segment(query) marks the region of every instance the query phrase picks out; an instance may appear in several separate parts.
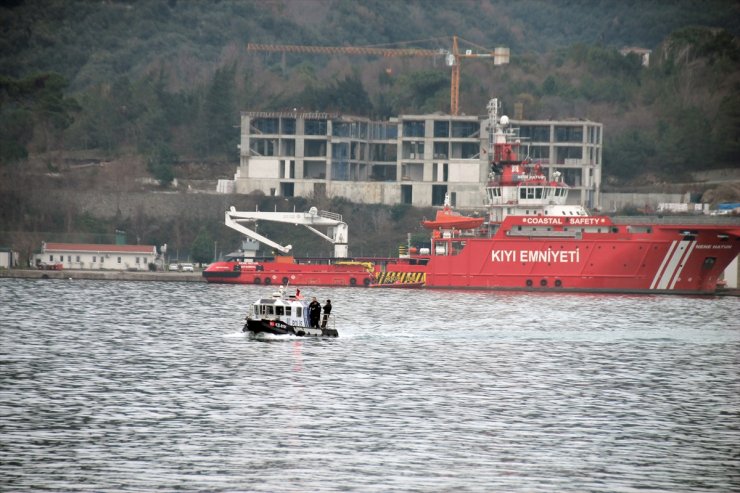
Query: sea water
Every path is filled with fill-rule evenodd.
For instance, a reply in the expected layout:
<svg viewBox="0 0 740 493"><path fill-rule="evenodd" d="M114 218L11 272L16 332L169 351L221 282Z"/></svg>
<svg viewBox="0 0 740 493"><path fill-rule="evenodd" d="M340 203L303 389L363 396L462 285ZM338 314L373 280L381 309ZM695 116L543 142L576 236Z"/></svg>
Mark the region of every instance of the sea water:
<svg viewBox="0 0 740 493"><path fill-rule="evenodd" d="M627 296L302 287L303 295L332 300L339 338L256 340L240 332L249 303L270 293L262 286L179 283L0 279L0 491L83 491L430 492L673 492L740 491L740 299L728 297Z"/></svg>

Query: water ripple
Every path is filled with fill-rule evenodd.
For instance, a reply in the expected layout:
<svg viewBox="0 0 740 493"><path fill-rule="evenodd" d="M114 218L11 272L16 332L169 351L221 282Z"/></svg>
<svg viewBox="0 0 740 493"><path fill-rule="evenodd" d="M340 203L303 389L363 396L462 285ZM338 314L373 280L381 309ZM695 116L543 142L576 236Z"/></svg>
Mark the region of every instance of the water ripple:
<svg viewBox="0 0 740 493"><path fill-rule="evenodd" d="M254 340L239 332L248 303L264 293L258 287L126 282L0 280L0 488L4 491L177 491L528 492L740 491L740 300L733 298L521 294L447 291L404 292L338 288L306 289L307 293L334 300L340 338L328 340L279 339Z"/></svg>

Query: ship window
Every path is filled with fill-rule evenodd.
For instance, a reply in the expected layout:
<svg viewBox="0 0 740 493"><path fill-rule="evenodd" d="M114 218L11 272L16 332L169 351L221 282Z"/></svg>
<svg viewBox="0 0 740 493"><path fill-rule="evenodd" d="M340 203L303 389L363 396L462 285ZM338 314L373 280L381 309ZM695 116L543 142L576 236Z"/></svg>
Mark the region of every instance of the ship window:
<svg viewBox="0 0 740 493"><path fill-rule="evenodd" d="M292 311L290 306L286 306L285 309L285 315L287 316L291 316L291 311Z"/></svg>
<svg viewBox="0 0 740 493"><path fill-rule="evenodd" d="M520 198L525 199L526 197L526 189L524 188L520 188Z"/></svg>
<svg viewBox="0 0 740 493"><path fill-rule="evenodd" d="M284 315L284 307L282 306L276 306L275 309L276 315L280 316Z"/></svg>
<svg viewBox="0 0 740 493"><path fill-rule="evenodd" d="M302 307L296 307L296 311L295 316L300 318L301 316L302 318Z"/></svg>
<svg viewBox="0 0 740 493"><path fill-rule="evenodd" d="M543 190L541 187L537 187L536 189L535 187L535 196L537 199L541 199Z"/></svg>
<svg viewBox="0 0 740 493"><path fill-rule="evenodd" d="M533 199L534 197L534 188L527 188L527 198L529 199Z"/></svg>
<svg viewBox="0 0 740 493"><path fill-rule="evenodd" d="M267 315L274 315L274 307L272 306L268 306L266 307L267 311Z"/></svg>

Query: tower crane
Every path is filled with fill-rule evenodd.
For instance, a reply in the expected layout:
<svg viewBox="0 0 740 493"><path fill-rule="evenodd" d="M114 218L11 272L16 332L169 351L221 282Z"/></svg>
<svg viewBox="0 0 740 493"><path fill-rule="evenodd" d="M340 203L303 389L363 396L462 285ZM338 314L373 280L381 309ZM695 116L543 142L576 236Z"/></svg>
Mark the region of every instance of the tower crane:
<svg viewBox="0 0 740 493"><path fill-rule="evenodd" d="M463 59L480 58L492 58L494 65L508 64L510 55L509 48L503 47L497 47L492 51L479 47L478 48L486 51L475 53L471 50L459 51L458 38L473 46L477 46L454 35L451 50L442 49L394 48L366 46L325 46L264 44L247 43L247 51L308 53L321 54L333 54L364 55L388 57L431 57L444 56L446 65L451 66L450 109L450 115L458 115L459 107L460 64Z"/></svg>

